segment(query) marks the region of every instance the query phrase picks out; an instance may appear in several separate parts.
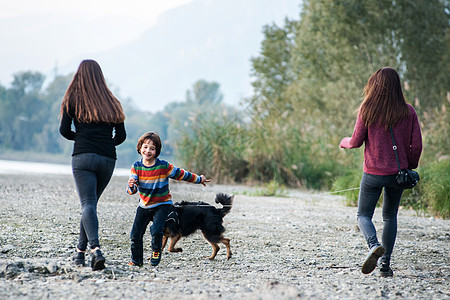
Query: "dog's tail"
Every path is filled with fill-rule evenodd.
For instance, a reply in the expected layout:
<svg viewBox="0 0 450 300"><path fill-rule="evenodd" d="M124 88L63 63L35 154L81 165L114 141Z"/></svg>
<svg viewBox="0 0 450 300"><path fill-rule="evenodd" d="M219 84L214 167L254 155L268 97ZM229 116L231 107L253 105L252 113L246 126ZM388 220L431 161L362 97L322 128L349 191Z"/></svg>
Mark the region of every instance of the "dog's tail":
<svg viewBox="0 0 450 300"><path fill-rule="evenodd" d="M226 194L222 193L218 193L216 196L215 202L218 203L222 204L223 207L220 209L221 213L222 218L223 217L230 212L233 203L234 197L234 195L230 196Z"/></svg>

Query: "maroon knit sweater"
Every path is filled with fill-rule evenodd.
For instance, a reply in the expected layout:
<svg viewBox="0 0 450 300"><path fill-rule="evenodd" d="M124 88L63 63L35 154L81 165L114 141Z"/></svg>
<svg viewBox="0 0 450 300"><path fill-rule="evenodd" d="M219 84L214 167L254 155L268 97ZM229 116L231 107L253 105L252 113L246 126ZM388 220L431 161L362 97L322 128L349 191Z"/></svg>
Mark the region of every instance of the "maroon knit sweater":
<svg viewBox="0 0 450 300"><path fill-rule="evenodd" d="M364 124L359 115L358 116L352 136L343 138L340 144L340 148L358 148L365 142L364 157L364 163L363 172L375 175L392 175L398 173L398 169L389 128L386 131L384 125L377 124L371 125L368 129ZM393 129L394 136L401 168L413 169L417 168L422 149L422 141L421 132L416 113L413 107L408 104L410 110L410 114L407 118L395 125Z"/></svg>

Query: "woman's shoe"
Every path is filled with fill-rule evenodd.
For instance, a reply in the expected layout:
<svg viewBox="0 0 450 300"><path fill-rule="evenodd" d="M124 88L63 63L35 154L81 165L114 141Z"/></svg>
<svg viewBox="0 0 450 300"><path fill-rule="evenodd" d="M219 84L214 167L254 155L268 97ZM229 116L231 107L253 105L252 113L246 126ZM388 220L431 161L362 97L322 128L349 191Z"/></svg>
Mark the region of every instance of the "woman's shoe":
<svg viewBox="0 0 450 300"><path fill-rule="evenodd" d="M384 253L385 252L385 248L380 245L371 248L362 266L361 270L363 274L369 274L376 268L378 260Z"/></svg>
<svg viewBox="0 0 450 300"><path fill-rule="evenodd" d="M77 249L72 258L73 261L76 266L85 266L85 252Z"/></svg>
<svg viewBox="0 0 450 300"><path fill-rule="evenodd" d="M91 255L91 266L93 271L99 270L103 270L105 267L105 258L104 258L100 249L96 249Z"/></svg>
<svg viewBox="0 0 450 300"><path fill-rule="evenodd" d="M389 265L385 264L382 264L380 270L380 276L383 277L393 277L393 272Z"/></svg>

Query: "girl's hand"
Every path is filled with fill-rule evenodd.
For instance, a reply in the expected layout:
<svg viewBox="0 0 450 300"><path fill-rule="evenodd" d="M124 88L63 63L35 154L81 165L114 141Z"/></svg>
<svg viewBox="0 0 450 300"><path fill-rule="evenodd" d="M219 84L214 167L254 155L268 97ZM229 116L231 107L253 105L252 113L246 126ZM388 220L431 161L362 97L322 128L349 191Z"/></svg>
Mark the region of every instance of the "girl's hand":
<svg viewBox="0 0 450 300"><path fill-rule="evenodd" d="M349 143L351 139L350 137L346 137L342 139L340 143L340 148L349 148Z"/></svg>
<svg viewBox="0 0 450 300"><path fill-rule="evenodd" d="M132 187L136 184L136 180L134 178L130 178L128 182L128 186L131 188L134 188Z"/></svg>
<svg viewBox="0 0 450 300"><path fill-rule="evenodd" d="M207 183L211 182L211 180L206 178L204 175L200 175L201 180L201 184L204 186L206 186L206 182Z"/></svg>

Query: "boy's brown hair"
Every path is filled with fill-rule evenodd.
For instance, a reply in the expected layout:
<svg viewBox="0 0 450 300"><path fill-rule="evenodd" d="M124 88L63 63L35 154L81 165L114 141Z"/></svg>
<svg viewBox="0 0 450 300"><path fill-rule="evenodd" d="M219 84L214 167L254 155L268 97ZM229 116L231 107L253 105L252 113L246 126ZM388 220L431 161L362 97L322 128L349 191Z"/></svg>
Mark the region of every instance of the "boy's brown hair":
<svg viewBox="0 0 450 300"><path fill-rule="evenodd" d="M156 148L156 155L154 156L158 157L160 153L162 146L161 140L159 136L156 132L147 132L140 137L137 143L136 148L138 153L141 154L140 150L142 146L143 143L147 140L151 140L155 146Z"/></svg>

